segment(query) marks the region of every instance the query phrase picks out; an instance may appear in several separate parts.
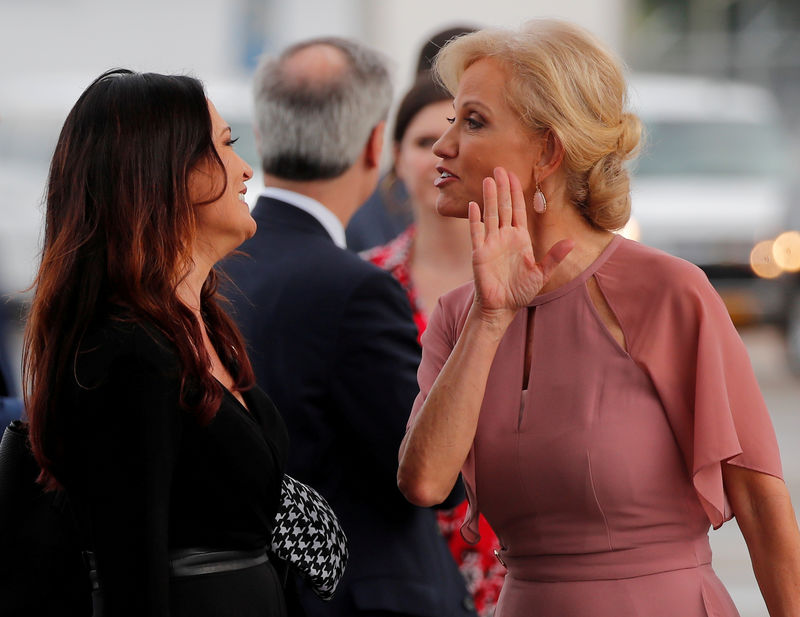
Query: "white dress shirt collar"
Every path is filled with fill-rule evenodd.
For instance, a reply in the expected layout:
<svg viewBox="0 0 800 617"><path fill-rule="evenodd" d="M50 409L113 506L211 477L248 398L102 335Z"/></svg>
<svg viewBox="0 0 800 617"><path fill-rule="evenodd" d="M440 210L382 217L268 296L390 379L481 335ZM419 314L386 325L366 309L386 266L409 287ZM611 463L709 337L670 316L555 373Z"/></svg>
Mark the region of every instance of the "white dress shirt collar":
<svg viewBox="0 0 800 617"><path fill-rule="evenodd" d="M345 230L339 218L321 203L312 198L289 190L266 186L259 195L288 203L306 212L315 218L324 228L338 247L345 249L346 245Z"/></svg>

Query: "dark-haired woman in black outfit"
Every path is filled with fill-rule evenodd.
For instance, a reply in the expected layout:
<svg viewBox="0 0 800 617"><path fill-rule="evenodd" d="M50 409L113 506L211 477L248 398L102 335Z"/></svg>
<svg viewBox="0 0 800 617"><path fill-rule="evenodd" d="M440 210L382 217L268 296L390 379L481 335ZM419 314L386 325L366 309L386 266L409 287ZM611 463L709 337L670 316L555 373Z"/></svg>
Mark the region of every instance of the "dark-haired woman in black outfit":
<svg viewBox="0 0 800 617"><path fill-rule="evenodd" d="M234 152L231 130L206 98L201 84L193 78L112 70L98 77L80 97L62 129L50 169L44 248L26 335L25 356L26 401L32 446L42 470L40 479L48 488L65 490L91 561L96 616L259 616L288 614L276 560L267 555L288 447L287 431L271 401L256 386L240 333L217 303L214 264L256 231L243 197L252 169Z"/></svg>

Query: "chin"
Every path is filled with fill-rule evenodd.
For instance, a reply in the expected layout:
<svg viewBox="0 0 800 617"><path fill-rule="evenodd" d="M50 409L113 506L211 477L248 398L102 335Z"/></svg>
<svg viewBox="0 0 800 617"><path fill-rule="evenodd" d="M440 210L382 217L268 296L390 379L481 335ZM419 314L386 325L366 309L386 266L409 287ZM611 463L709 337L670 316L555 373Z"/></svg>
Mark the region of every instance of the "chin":
<svg viewBox="0 0 800 617"><path fill-rule="evenodd" d="M245 240L248 240L254 236L257 230L257 224L255 220L251 218L252 224L248 229L245 235Z"/></svg>
<svg viewBox="0 0 800 617"><path fill-rule="evenodd" d="M452 218L468 218L468 201L461 202L457 202L443 194L440 194L436 202L436 212L441 216Z"/></svg>

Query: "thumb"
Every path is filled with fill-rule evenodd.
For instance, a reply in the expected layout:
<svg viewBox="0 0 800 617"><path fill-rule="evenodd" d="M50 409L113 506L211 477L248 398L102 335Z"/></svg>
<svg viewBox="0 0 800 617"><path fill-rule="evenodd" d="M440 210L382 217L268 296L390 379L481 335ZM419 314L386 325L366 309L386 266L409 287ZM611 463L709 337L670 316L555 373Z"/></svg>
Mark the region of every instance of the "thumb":
<svg viewBox="0 0 800 617"><path fill-rule="evenodd" d="M540 263L543 275L546 281L549 279L553 271L573 249L575 245L573 240L569 239L564 239L555 244L547 253Z"/></svg>

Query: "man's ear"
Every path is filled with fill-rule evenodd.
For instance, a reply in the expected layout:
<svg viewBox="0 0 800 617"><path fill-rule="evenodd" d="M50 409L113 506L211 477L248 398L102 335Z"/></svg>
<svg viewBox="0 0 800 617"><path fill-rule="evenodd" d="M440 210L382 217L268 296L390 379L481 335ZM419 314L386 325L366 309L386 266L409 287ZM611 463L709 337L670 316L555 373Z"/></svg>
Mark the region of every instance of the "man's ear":
<svg viewBox="0 0 800 617"><path fill-rule="evenodd" d="M372 129L365 148L365 163L369 168L380 167L381 156L384 140L386 121L381 121Z"/></svg>

